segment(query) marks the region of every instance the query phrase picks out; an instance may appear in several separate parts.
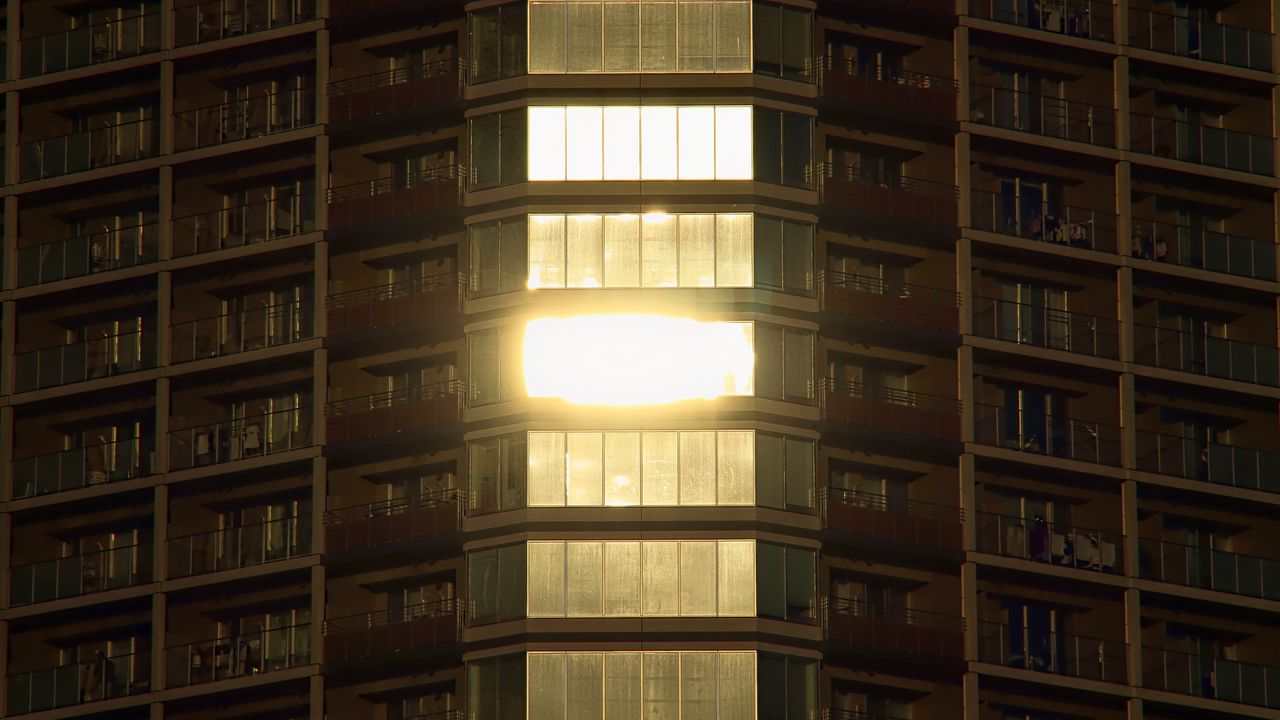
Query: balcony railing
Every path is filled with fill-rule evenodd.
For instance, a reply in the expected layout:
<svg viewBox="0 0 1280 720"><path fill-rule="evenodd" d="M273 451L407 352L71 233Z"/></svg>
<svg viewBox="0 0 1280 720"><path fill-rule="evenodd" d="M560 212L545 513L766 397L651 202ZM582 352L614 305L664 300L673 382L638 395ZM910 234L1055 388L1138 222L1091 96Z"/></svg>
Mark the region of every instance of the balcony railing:
<svg viewBox="0 0 1280 720"><path fill-rule="evenodd" d="M1162 582L1272 600L1280 600L1280 560L1254 556L1151 538L1139 538L1139 568L1141 577Z"/></svg>
<svg viewBox="0 0 1280 720"><path fill-rule="evenodd" d="M13 471L13 497L17 499L61 492L104 483L121 481L152 474L154 458L152 437L141 437L66 450L59 452L14 460Z"/></svg>
<svg viewBox="0 0 1280 720"><path fill-rule="evenodd" d="M25 287L155 262L158 258L158 226L155 222L147 224L111 229L72 238L19 248L18 285Z"/></svg>
<svg viewBox="0 0 1280 720"><path fill-rule="evenodd" d="M1216 272L1271 281L1276 279L1277 250L1275 243L1269 240L1254 239L1201 228L1138 218L1133 218L1134 234L1131 251L1133 257L1168 262L1175 265L1198 268Z"/></svg>
<svg viewBox="0 0 1280 720"><path fill-rule="evenodd" d="M959 440L961 406L958 400L894 388L865 385L859 382L824 379L819 382L824 419L857 424L889 431Z"/></svg>
<svg viewBox="0 0 1280 720"><path fill-rule="evenodd" d="M7 712L10 716L141 694L150 692L150 652L142 651L8 675Z"/></svg>
<svg viewBox="0 0 1280 720"><path fill-rule="evenodd" d="M327 511L324 516L326 552L339 552L402 542L456 532L460 527L464 494L458 490L444 490L416 497L390 499Z"/></svg>
<svg viewBox="0 0 1280 720"><path fill-rule="evenodd" d="M310 316L301 300L251 309L243 312L214 316L176 324L172 328L172 362L179 363L200 359L224 356L293 343L311 336Z"/></svg>
<svg viewBox="0 0 1280 720"><path fill-rule="evenodd" d="M1149 646L1143 648L1143 684L1145 688L1263 707L1280 708L1280 667L1269 666Z"/></svg>
<svg viewBox="0 0 1280 720"><path fill-rule="evenodd" d="M174 144L176 152L217 145L289 131L314 124L316 99L314 91L307 89L263 94L210 106L174 113Z"/></svg>
<svg viewBox="0 0 1280 720"><path fill-rule="evenodd" d="M980 296L976 297L974 332L977 336L1021 344L1114 359L1119 357L1119 323L1111 319L1040 306Z"/></svg>
<svg viewBox="0 0 1280 720"><path fill-rule="evenodd" d="M1201 375L1275 387L1280 385L1280 352L1276 347L1260 345L1171 328L1134 324L1134 361L1140 364Z"/></svg>
<svg viewBox="0 0 1280 720"><path fill-rule="evenodd" d="M816 61L821 70L819 79L821 96L842 102L867 104L903 112L912 116L922 115L947 121L954 121L958 94L957 83L951 79L907 71L895 71L884 68L863 68L852 61L820 56Z"/></svg>
<svg viewBox="0 0 1280 720"><path fill-rule="evenodd" d="M975 229L1060 245L1111 253L1116 253L1116 217L1115 213L1025 199L978 189L973 189L972 223Z"/></svg>
<svg viewBox="0 0 1280 720"><path fill-rule="evenodd" d="M1114 34L1114 4L1098 0L1056 0L1033 2L1025 0L973 0L969 5L970 13L973 17L1076 37L1111 42Z"/></svg>
<svg viewBox="0 0 1280 720"><path fill-rule="evenodd" d="M308 447L312 444L311 425L311 409L305 405L297 409L281 410L269 413L177 430L170 433L170 469L175 470L209 465L269 455Z"/></svg>
<svg viewBox="0 0 1280 720"><path fill-rule="evenodd" d="M819 275L824 309L899 326L904 325L946 334L955 334L958 330L959 295L953 292L925 286L906 283L887 282L879 278L835 271L827 271Z"/></svg>
<svg viewBox="0 0 1280 720"><path fill-rule="evenodd" d="M459 69L463 61L451 58L415 66L399 68L331 83L329 87L329 122L343 122L431 107L440 103L458 99L461 93Z"/></svg>
<svg viewBox="0 0 1280 720"><path fill-rule="evenodd" d="M107 124L67 135L21 143L19 147L19 182L26 182L99 168L156 156L158 141L158 124L150 118L130 122Z"/></svg>
<svg viewBox="0 0 1280 720"><path fill-rule="evenodd" d="M823 497L825 527L851 533L885 539L890 542L959 550L962 546L961 528L964 514L959 508L912 500L893 498L833 486L825 489Z"/></svg>
<svg viewBox="0 0 1280 720"><path fill-rule="evenodd" d="M450 598L407 606L396 612L387 610L327 620L324 625L325 661L334 662L388 655L452 643L458 641L463 601Z"/></svg>
<svg viewBox="0 0 1280 720"><path fill-rule="evenodd" d="M426 169L408 178L385 178L330 188L328 197L330 227L345 228L369 223L410 218L447 208L456 207L460 204L465 169L457 165Z"/></svg>
<svg viewBox="0 0 1280 720"><path fill-rule="evenodd" d="M882 651L957 660L964 659L964 619L959 617L848 598L823 598L821 610L826 637L833 641L877 648Z"/></svg>
<svg viewBox="0 0 1280 720"><path fill-rule="evenodd" d="M166 648L166 681L169 687L183 687L241 677L264 674L307 665L311 663L310 637L311 627L308 623L278 627Z"/></svg>
<svg viewBox="0 0 1280 720"><path fill-rule="evenodd" d="M175 218L173 230L173 253L175 257L183 257L291 237L314 230L314 215L312 198L303 196L311 192L304 189L304 194L234 206Z"/></svg>
<svg viewBox="0 0 1280 720"><path fill-rule="evenodd" d="M177 578L255 566L305 555L311 553L311 518L307 516L285 518L172 538L168 542L168 577Z"/></svg>
<svg viewBox="0 0 1280 720"><path fill-rule="evenodd" d="M1043 628L1013 627L1003 623L983 621L979 638L979 661L1041 672L1122 684L1126 682L1126 644L1119 642L1052 631Z"/></svg>
<svg viewBox="0 0 1280 720"><path fill-rule="evenodd" d="M1029 521L1023 518L978 511L977 546L980 552L1060 566L1080 568L1109 573L1121 573L1123 569L1123 535L1041 521Z"/></svg>
<svg viewBox="0 0 1280 720"><path fill-rule="evenodd" d="M335 294L327 298L328 329L330 336L369 331L383 327L412 326L427 321L455 317L460 311L460 285L458 276L453 272Z"/></svg>
<svg viewBox="0 0 1280 720"><path fill-rule="evenodd" d="M222 39L300 23L315 18L315 0L209 0L209 1L175 7L175 43L178 47Z"/></svg>
<svg viewBox="0 0 1280 720"><path fill-rule="evenodd" d="M820 720L908 720L897 716L875 712L856 709L854 710L847 710L826 708L821 711Z"/></svg>
<svg viewBox="0 0 1280 720"><path fill-rule="evenodd" d="M10 570L10 604L14 606L37 603L137 585L150 582L152 578L152 548L150 544L136 544L91 551L76 555L17 566Z"/></svg>
<svg viewBox="0 0 1280 720"><path fill-rule="evenodd" d="M325 409L326 421L326 438L329 443L337 443L418 430L456 423L460 418L461 381L451 380L328 403Z"/></svg>
<svg viewBox="0 0 1280 720"><path fill-rule="evenodd" d="M1048 137L1113 148L1115 144L1114 109L1076 101L974 83L971 89L971 120L976 123Z"/></svg>
<svg viewBox="0 0 1280 720"><path fill-rule="evenodd" d="M1120 466L1121 428L1105 424L983 404L978 404L976 422L976 441L981 444L1020 451L1106 465Z"/></svg>
<svg viewBox="0 0 1280 720"><path fill-rule="evenodd" d="M1272 35L1267 32L1174 15L1146 9L1130 8L1129 44L1133 46L1205 61L1270 72L1272 68Z"/></svg>
<svg viewBox="0 0 1280 720"><path fill-rule="evenodd" d="M16 391L22 392L120 375L153 367L155 363L154 330L98 337L84 341L21 353L16 356Z"/></svg>
<svg viewBox="0 0 1280 720"><path fill-rule="evenodd" d="M954 226L957 220L956 212L958 192L954 185L923 180L906 176L894 177L878 177L855 166L822 164L818 167L822 180L822 202L861 212L884 214L935 225Z"/></svg>
<svg viewBox="0 0 1280 720"><path fill-rule="evenodd" d="M1149 472L1237 487L1280 493L1280 453L1224 444L1179 435L1137 430L1137 469Z"/></svg>
<svg viewBox="0 0 1280 720"><path fill-rule="evenodd" d="M133 13L123 18L55 33L22 39L20 44L22 77L27 78L111 61L158 51L160 44L160 13L156 11L142 14Z"/></svg>
<svg viewBox="0 0 1280 720"><path fill-rule="evenodd" d="M1273 141L1271 137L1252 134L1174 118L1131 113L1131 149L1136 152L1209 166L1268 176L1274 176Z"/></svg>

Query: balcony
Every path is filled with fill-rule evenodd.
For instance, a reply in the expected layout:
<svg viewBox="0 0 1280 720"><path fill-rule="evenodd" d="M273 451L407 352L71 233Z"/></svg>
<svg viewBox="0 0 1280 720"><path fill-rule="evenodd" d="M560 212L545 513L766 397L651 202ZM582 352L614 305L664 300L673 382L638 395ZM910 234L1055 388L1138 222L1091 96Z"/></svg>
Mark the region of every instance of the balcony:
<svg viewBox="0 0 1280 720"><path fill-rule="evenodd" d="M457 532L460 528L463 502L461 491L449 490L418 497L397 498L327 511L324 515L326 552L336 553L436 537Z"/></svg>
<svg viewBox="0 0 1280 720"><path fill-rule="evenodd" d="M972 225L975 229L1047 243L1114 254L1116 250L1116 217L1114 213L1014 197L1012 194L1001 194L978 189L973 189Z"/></svg>
<svg viewBox="0 0 1280 720"><path fill-rule="evenodd" d="M821 71L819 77L820 94L822 98L842 104L870 105L911 118L925 117L948 123L955 122L958 91L957 83L951 79L905 71L893 71L883 68L864 69L852 62L826 57L817 59Z"/></svg>
<svg viewBox="0 0 1280 720"><path fill-rule="evenodd" d="M7 715L17 715L148 693L150 689L150 653L144 651L8 675Z"/></svg>
<svg viewBox="0 0 1280 720"><path fill-rule="evenodd" d="M1149 689L1263 707L1280 708L1280 667L1268 666L1155 647L1143 647L1143 686Z"/></svg>
<svg viewBox="0 0 1280 720"><path fill-rule="evenodd" d="M84 595L103 591L129 587L152 582L152 548L150 544L136 544L105 549L13 567L10 571L10 606L19 606Z"/></svg>
<svg viewBox="0 0 1280 720"><path fill-rule="evenodd" d="M1036 4L1011 0L974 0L969 6L972 17L1080 38L1111 42L1114 35L1114 4L1098 0L1053 0Z"/></svg>
<svg viewBox="0 0 1280 720"><path fill-rule="evenodd" d="M332 402L326 406L326 438L329 443L340 443L429 429L457 423L460 419L462 393L460 381L450 380L417 387L396 390Z"/></svg>
<svg viewBox="0 0 1280 720"><path fill-rule="evenodd" d="M166 682L168 687L185 687L243 677L260 675L308 665L311 661L309 623L279 627L166 648Z"/></svg>
<svg viewBox="0 0 1280 720"><path fill-rule="evenodd" d="M824 419L897 433L946 439L959 440L961 407L958 400L893 388L867 385L853 381L839 382L831 378L819 381Z"/></svg>
<svg viewBox="0 0 1280 720"><path fill-rule="evenodd" d="M977 548L980 552L1064 567L1085 569L1112 574L1121 574L1123 570L1123 536L1091 529L1073 527L1060 523L1027 521L1023 518L978 511Z"/></svg>
<svg viewBox="0 0 1280 720"><path fill-rule="evenodd" d="M233 206L176 218L173 227L173 256L177 258L267 242L300 235L314 230L314 216L312 200L304 194Z"/></svg>
<svg viewBox="0 0 1280 720"><path fill-rule="evenodd" d="M1276 493L1280 493L1280 455L1273 452L1225 444L1171 434L1137 430L1137 468L1143 471L1240 488Z"/></svg>
<svg viewBox="0 0 1280 720"><path fill-rule="evenodd" d="M1003 666L1092 680L1123 684L1127 683L1126 664L1126 647L1125 643L1053 631L1043 628L1019 627L997 622L983 621L980 628L979 645L979 661Z"/></svg>
<svg viewBox="0 0 1280 720"><path fill-rule="evenodd" d="M1134 361L1139 364L1200 375L1274 387L1280 386L1280 352L1276 347L1260 345L1171 328L1134 324Z"/></svg>
<svg viewBox="0 0 1280 720"><path fill-rule="evenodd" d="M399 68L331 83L329 87L329 122L334 123L348 122L430 108L436 109L440 104L460 99L461 90L459 69L463 61L456 59L448 59L415 66Z"/></svg>
<svg viewBox="0 0 1280 720"><path fill-rule="evenodd" d="M970 118L974 123L1052 138L1106 147L1115 147L1115 131L1114 112L1113 108L974 83L971 90L972 97Z"/></svg>
<svg viewBox="0 0 1280 720"><path fill-rule="evenodd" d="M1139 218L1133 218L1134 234L1132 256L1144 259L1152 259L1180 266L1197 268L1220 273L1269 281L1276 281L1277 250L1274 241L1248 238L1198 227L1194 227Z"/></svg>
<svg viewBox="0 0 1280 720"><path fill-rule="evenodd" d="M61 136L19 144L19 182L26 182L64 175L154 157L158 146L158 124L150 118L140 120L107 124L92 129Z"/></svg>
<svg viewBox="0 0 1280 720"><path fill-rule="evenodd" d="M887 282L879 278L827 270L819 276L824 310L898 327L905 326L939 334L954 335L958 332L959 294L921 285Z"/></svg>
<svg viewBox="0 0 1280 720"><path fill-rule="evenodd" d="M1149 538L1139 538L1139 569L1142 578L1187 587L1192 587L1276 601L1280 601L1280 561L1261 557Z"/></svg>
<svg viewBox="0 0 1280 720"><path fill-rule="evenodd" d="M175 45L180 47L238 36L291 25L313 19L315 15L314 0L211 0L207 2L182 5L174 8L175 18Z"/></svg>
<svg viewBox="0 0 1280 720"><path fill-rule="evenodd" d="M1055 350L1111 359L1119 359L1119 323L1111 319L978 295L975 300L974 334L981 337Z"/></svg>
<svg viewBox="0 0 1280 720"><path fill-rule="evenodd" d="M918 501L899 499L834 487L829 487L824 497L824 527L842 532L872 537L892 543L956 550L962 549L962 533L963 513L959 508Z"/></svg>
<svg viewBox="0 0 1280 720"><path fill-rule="evenodd" d="M301 300L256 308L242 312L219 315L172 325L172 363L178 363L230 355L289 344L312 337L310 316Z"/></svg>
<svg viewBox="0 0 1280 720"><path fill-rule="evenodd" d="M818 167L822 178L822 202L855 212L886 216L939 226L954 227L957 221L957 202L958 192L955 186L903 176L892 178L875 177L856 166L840 166L824 163Z"/></svg>
<svg viewBox="0 0 1280 720"><path fill-rule="evenodd" d="M459 638L461 600L445 599L404 607L398 614L385 610L328 620L324 623L324 646L326 662L337 662L390 655L455 643Z"/></svg>
<svg viewBox="0 0 1280 720"><path fill-rule="evenodd" d="M974 439L980 444L1034 454L1118 467L1121 463L1121 428L1105 424L990 405L978 404Z"/></svg>
<svg viewBox="0 0 1280 720"><path fill-rule="evenodd" d="M28 78L98 64L157 51L160 45L161 14L157 11L138 14L138 4L131 15L128 10L124 11L127 16L106 22L40 36L22 39L20 45L22 78Z"/></svg>
<svg viewBox="0 0 1280 720"><path fill-rule="evenodd" d="M454 165L428 169L409 178L386 178L331 188L328 194L330 227L334 230L344 230L359 226L385 222L400 221L429 214L435 211L460 207L464 172L460 166Z"/></svg>
<svg viewBox="0 0 1280 720"><path fill-rule="evenodd" d="M145 330L98 337L84 341L16 354L16 392L23 392L120 375L155 367L154 330Z"/></svg>
<svg viewBox="0 0 1280 720"><path fill-rule="evenodd" d="M151 437L141 437L71 449L58 452L14 460L12 498L18 499L56 493L111 482L118 482L148 475L153 472L154 454Z"/></svg>
<svg viewBox="0 0 1280 720"><path fill-rule="evenodd" d="M847 598L823 598L822 611L826 639L833 642L876 649L881 652L958 661L964 660L964 619L958 617Z"/></svg>
<svg viewBox="0 0 1280 720"><path fill-rule="evenodd" d="M214 146L294 130L314 124L316 101L314 91L308 89L264 94L205 107L174 113L174 151L182 151Z"/></svg>
<svg viewBox="0 0 1280 720"><path fill-rule="evenodd" d="M1272 38L1269 33L1145 9L1130 8L1129 45L1163 53L1267 72L1272 70Z"/></svg>
<svg viewBox="0 0 1280 720"><path fill-rule="evenodd" d="M170 433L170 471L261 457L312 446L310 407L303 406L296 409L281 410L269 413L177 430Z"/></svg>
<svg viewBox="0 0 1280 720"><path fill-rule="evenodd" d="M26 287L147 264L158 260L158 226L155 222L146 224L111 229L72 238L19 248L18 255L18 287Z"/></svg>
<svg viewBox="0 0 1280 720"><path fill-rule="evenodd" d="M1274 176L1273 138L1174 118L1131 113L1131 148L1134 152L1213 167L1267 176Z"/></svg>
<svg viewBox="0 0 1280 720"><path fill-rule="evenodd" d="M311 517L285 518L172 538L168 542L168 578L178 578L256 566L310 554L311 550Z"/></svg>
<svg viewBox="0 0 1280 720"><path fill-rule="evenodd" d="M448 273L335 294L326 299L329 336L365 333L382 328L419 326L425 323L457 318L461 308L460 285L457 274Z"/></svg>

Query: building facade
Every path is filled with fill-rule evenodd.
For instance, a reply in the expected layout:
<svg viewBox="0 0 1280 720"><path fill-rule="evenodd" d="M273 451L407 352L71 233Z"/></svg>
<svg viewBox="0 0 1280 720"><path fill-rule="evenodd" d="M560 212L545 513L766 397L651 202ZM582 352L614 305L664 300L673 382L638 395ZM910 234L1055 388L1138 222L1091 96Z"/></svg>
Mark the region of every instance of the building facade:
<svg viewBox="0 0 1280 720"><path fill-rule="evenodd" d="M38 720L509 720L1084 720L1280 718L1280 495L1276 141L1279 112L1275 1L1035 0L140 0L131 3L10 0L5 8L0 364L0 715Z"/></svg>

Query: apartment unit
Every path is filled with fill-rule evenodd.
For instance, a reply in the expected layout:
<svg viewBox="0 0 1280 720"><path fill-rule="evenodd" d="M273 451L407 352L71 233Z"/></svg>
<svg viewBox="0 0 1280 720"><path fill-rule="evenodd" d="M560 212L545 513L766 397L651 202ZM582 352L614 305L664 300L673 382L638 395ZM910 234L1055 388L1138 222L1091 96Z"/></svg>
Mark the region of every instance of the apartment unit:
<svg viewBox="0 0 1280 720"><path fill-rule="evenodd" d="M1275 0L203 0L11 0L2 7L0 475L0 715L35 720L589 720L1164 720L1280 717L1280 495L1277 240L1277 22Z"/></svg>

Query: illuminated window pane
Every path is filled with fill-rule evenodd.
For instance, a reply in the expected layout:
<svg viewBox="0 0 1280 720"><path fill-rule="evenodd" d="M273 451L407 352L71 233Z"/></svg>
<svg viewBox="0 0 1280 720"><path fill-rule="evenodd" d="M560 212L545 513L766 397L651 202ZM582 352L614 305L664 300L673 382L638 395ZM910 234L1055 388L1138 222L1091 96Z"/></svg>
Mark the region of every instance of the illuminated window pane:
<svg viewBox="0 0 1280 720"><path fill-rule="evenodd" d="M645 0L641 7L641 71L648 73L671 72L676 71L676 3Z"/></svg>
<svg viewBox="0 0 1280 720"><path fill-rule="evenodd" d="M680 654L672 652L647 652L643 654L644 702L644 720L680 720L679 709L679 668Z"/></svg>
<svg viewBox="0 0 1280 720"><path fill-rule="evenodd" d="M679 238L679 266L678 279L680 287L712 287L716 286L715 267L715 215L682 214L678 216Z"/></svg>
<svg viewBox="0 0 1280 720"><path fill-rule="evenodd" d="M570 139L567 147L566 180L599 180L603 178L604 149L603 124L603 109L599 107L567 107L565 111L565 125L566 137Z"/></svg>
<svg viewBox="0 0 1280 720"><path fill-rule="evenodd" d="M642 720L642 654L635 652L604 652L604 698L605 720Z"/></svg>
<svg viewBox="0 0 1280 720"><path fill-rule="evenodd" d="M676 616L679 612L678 596L679 588L679 575L674 569L679 567L679 542L663 542L646 542L642 544L643 580L643 614L647 616Z"/></svg>
<svg viewBox="0 0 1280 720"><path fill-rule="evenodd" d="M754 505L755 468L754 457L755 433L751 431L719 431L717 435L717 505Z"/></svg>
<svg viewBox="0 0 1280 720"><path fill-rule="evenodd" d="M641 178L641 109L637 107L607 107L603 109L604 137L604 180L636 180Z"/></svg>
<svg viewBox="0 0 1280 720"><path fill-rule="evenodd" d="M538 2L529 2L529 35L533 40L529 45L529 72L534 73L564 73L566 68L565 27L565 5L561 2L546 3Z"/></svg>
<svg viewBox="0 0 1280 720"><path fill-rule="evenodd" d="M711 616L716 614L716 541L684 541L679 543L680 614L687 616Z"/></svg>
<svg viewBox="0 0 1280 720"><path fill-rule="evenodd" d="M740 541L719 541L718 546L718 615L723 616L733 616L752 617L756 615L755 600L755 542L748 540Z"/></svg>
<svg viewBox="0 0 1280 720"><path fill-rule="evenodd" d="M698 1L682 0L679 5L678 22L679 54L678 63L680 72L711 72L715 70L715 4L708 0Z"/></svg>
<svg viewBox="0 0 1280 720"><path fill-rule="evenodd" d="M528 501L530 506L563 506L565 502L565 437L564 433L531 432L528 436Z"/></svg>
<svg viewBox="0 0 1280 720"><path fill-rule="evenodd" d="M603 653L567 653L567 704L565 720L603 720Z"/></svg>
<svg viewBox="0 0 1280 720"><path fill-rule="evenodd" d="M753 178L752 145L752 109L748 106L715 107L715 177L720 180L749 180Z"/></svg>
<svg viewBox="0 0 1280 720"><path fill-rule="evenodd" d="M678 501L677 471L678 433L672 432L648 432L642 434L643 492L643 504L660 506L667 505L676 505Z"/></svg>
<svg viewBox="0 0 1280 720"><path fill-rule="evenodd" d="M568 433L566 437L567 458L566 462L568 471L567 486L568 504L572 506L598 506L602 504L602 433Z"/></svg>
<svg viewBox="0 0 1280 720"><path fill-rule="evenodd" d="M677 150L678 146L678 113L676 107L641 107L641 176L647 180L673 180L678 178Z"/></svg>
<svg viewBox="0 0 1280 720"><path fill-rule="evenodd" d="M565 692L566 674L565 665L566 659L564 653L529 653L527 657L528 686L528 718L564 718L566 707Z"/></svg>
<svg viewBox="0 0 1280 720"><path fill-rule="evenodd" d="M641 244L641 257L642 267L641 284L645 287L676 287L678 283L677 255L678 222L675 216L660 214L648 214L643 217Z"/></svg>
<svg viewBox="0 0 1280 720"><path fill-rule="evenodd" d="M567 287L576 288L595 288L603 286L603 217L598 215L576 215L568 215L567 226Z"/></svg>
<svg viewBox="0 0 1280 720"><path fill-rule="evenodd" d="M635 2L606 2L604 6L604 72L636 72L640 69L639 56L639 34L640 4Z"/></svg>
<svg viewBox="0 0 1280 720"><path fill-rule="evenodd" d="M599 72L602 68L602 10L600 4L593 2L569 2L568 10L567 72Z"/></svg>
<svg viewBox="0 0 1280 720"><path fill-rule="evenodd" d="M716 7L716 69L720 72L750 72L751 26L751 6L749 2L728 2L721 0Z"/></svg>
<svg viewBox="0 0 1280 720"><path fill-rule="evenodd" d="M641 450L640 433L606 433L604 439L604 504L610 506L632 506L639 505L641 501Z"/></svg>
<svg viewBox="0 0 1280 720"><path fill-rule="evenodd" d="M564 617L565 611L565 542L530 542L527 546L527 610L529 617Z"/></svg>
<svg viewBox="0 0 1280 720"><path fill-rule="evenodd" d="M562 107L529 107L529 141L528 145L529 163L529 181L553 181L566 179L566 109Z"/></svg>
<svg viewBox="0 0 1280 720"><path fill-rule="evenodd" d="M609 215L604 218L604 280L607 288L640 287L640 243L641 219L639 215Z"/></svg>
<svg viewBox="0 0 1280 720"><path fill-rule="evenodd" d="M716 271L716 286L721 287L752 287L753 266L752 247L753 227L752 214L719 214L716 218L715 245Z"/></svg>
<svg viewBox="0 0 1280 720"><path fill-rule="evenodd" d="M716 138L716 107L678 107L679 138L679 179L686 180L716 179Z"/></svg>
<svg viewBox="0 0 1280 720"><path fill-rule="evenodd" d="M754 367L741 367L725 372L725 395L750 396L754 394ZM754 324L747 322L739 323L726 323L726 332L738 335L737 345L741 347L754 347Z"/></svg>
<svg viewBox="0 0 1280 720"><path fill-rule="evenodd" d="M603 547L601 542L569 542L566 547L567 555L567 596L566 601L567 615L571 617L599 617L603 611Z"/></svg>
<svg viewBox="0 0 1280 720"><path fill-rule="evenodd" d="M716 501L716 454L715 449L716 433L712 431L699 431L679 433L680 453L680 505L714 505Z"/></svg>
<svg viewBox="0 0 1280 720"><path fill-rule="evenodd" d="M719 656L720 670L719 674L720 684L719 716L720 720L756 720L756 654L752 652L720 652Z"/></svg>
<svg viewBox="0 0 1280 720"><path fill-rule="evenodd" d="M641 612L642 585L641 578L641 542L606 542L604 546L604 614L608 616L631 617L640 616Z"/></svg>
<svg viewBox="0 0 1280 720"><path fill-rule="evenodd" d="M711 652L683 652L681 656L681 711L680 720L717 720L718 654Z"/></svg>
<svg viewBox="0 0 1280 720"><path fill-rule="evenodd" d="M530 215L529 220L529 248L528 253L529 275L528 286L533 289L542 288L563 288L565 284L565 247L566 221L564 215Z"/></svg>

